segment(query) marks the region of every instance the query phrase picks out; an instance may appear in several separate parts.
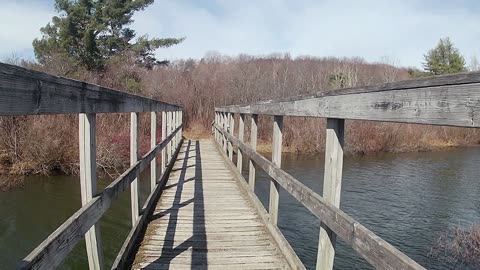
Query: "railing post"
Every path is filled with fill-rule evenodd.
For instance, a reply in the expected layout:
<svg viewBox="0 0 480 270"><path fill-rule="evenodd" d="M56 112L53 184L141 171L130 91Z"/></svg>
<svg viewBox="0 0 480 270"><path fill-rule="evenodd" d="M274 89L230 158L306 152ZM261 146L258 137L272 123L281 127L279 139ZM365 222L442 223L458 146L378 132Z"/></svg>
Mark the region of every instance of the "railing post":
<svg viewBox="0 0 480 270"><path fill-rule="evenodd" d="M180 111L179 114L180 115L179 118L179 124L182 125L183 125L183 115L183 111ZM179 140L181 140L183 136L183 126L182 127L179 131Z"/></svg>
<svg viewBox="0 0 480 270"><path fill-rule="evenodd" d="M218 143L218 133L216 127L218 123L218 114L215 110L214 115L214 137L216 142Z"/></svg>
<svg viewBox="0 0 480 270"><path fill-rule="evenodd" d="M131 117L130 142L130 165L132 166L138 161L139 153L138 143L139 123L139 113L135 112L131 112ZM130 185L131 199L132 226L135 226L136 222L139 218L139 214L138 187L138 183L139 173L137 173L137 177L132 181Z"/></svg>
<svg viewBox="0 0 480 270"><path fill-rule="evenodd" d="M157 117L156 112L151 112L151 149L155 148L157 144ZM154 157L152 161L150 166L151 168L151 191L152 193L155 189L157 179L157 175L156 158Z"/></svg>
<svg viewBox="0 0 480 270"><path fill-rule="evenodd" d="M166 124L167 122L166 129L166 137L170 136L171 132L172 112L170 111L169 110L166 114ZM166 155L167 155L166 159L166 163L167 165L170 161L171 157L171 140L168 144L167 142L166 150L167 148Z"/></svg>
<svg viewBox="0 0 480 270"><path fill-rule="evenodd" d="M250 143L250 147L255 151L256 151L257 143L257 131L258 115L256 114L252 114L251 117L251 128ZM256 171L255 166L252 160L249 160L249 184L252 191L254 191L255 187L255 177Z"/></svg>
<svg viewBox="0 0 480 270"><path fill-rule="evenodd" d="M239 135L238 137L240 142L243 142L244 140L244 123L245 115L241 113L240 112L239 119ZM237 167L241 175L242 172L243 166L243 155L240 149L241 148L238 148L237 159Z"/></svg>
<svg viewBox="0 0 480 270"><path fill-rule="evenodd" d="M166 115L167 113L163 111L162 114L162 134L161 136L162 142L166 139L167 135L167 117ZM164 171L165 173L166 164L167 160L165 146L161 151L161 174L163 175Z"/></svg>
<svg viewBox="0 0 480 270"><path fill-rule="evenodd" d="M229 114L228 133L233 136L234 136L234 115L233 113L229 113ZM228 141L228 151L229 151L228 155L231 161L233 161L233 145L231 141Z"/></svg>
<svg viewBox="0 0 480 270"><path fill-rule="evenodd" d="M344 128L344 119L334 119L328 118L327 122L326 139L325 158L324 183L323 188L323 197L338 208L340 204L340 197L342 177L343 161ZM335 252L335 245L336 235L327 227L321 222L316 270L328 270L333 269L333 265Z"/></svg>
<svg viewBox="0 0 480 270"><path fill-rule="evenodd" d="M86 205L97 193L96 164L96 138L95 134L96 126L96 115L91 113L87 114L79 114L79 143L80 165L80 173L81 195L82 206ZM97 223L91 227L89 231L85 234L85 238L87 254L90 269L100 270L104 268L103 261L103 253L102 249L99 224Z"/></svg>
<svg viewBox="0 0 480 270"><path fill-rule="evenodd" d="M177 122L176 128L180 127L181 122L180 118L181 120L181 112L179 109L177 112L176 122ZM180 135L180 129L178 133L177 131L176 138L177 138L175 148L176 149L181 138Z"/></svg>
<svg viewBox="0 0 480 270"><path fill-rule="evenodd" d="M281 167L282 142L283 118L283 116L279 116L275 115L273 123L272 146L272 161L276 166ZM271 220L273 224L277 224L278 218L279 194L279 184L273 179L271 179L270 184L270 190L269 211Z"/></svg>
<svg viewBox="0 0 480 270"><path fill-rule="evenodd" d="M227 132L227 113L223 112L222 123L223 131L226 132ZM227 145L228 145L226 136L224 135L222 135L223 139L223 149L225 154L227 154Z"/></svg>
<svg viewBox="0 0 480 270"><path fill-rule="evenodd" d="M172 111L171 116L171 127L170 134L174 134L173 133L176 127L175 117L176 113L176 111ZM174 151L176 142L175 143L176 139L175 136L174 136L171 141L170 154L170 160L172 161Z"/></svg>

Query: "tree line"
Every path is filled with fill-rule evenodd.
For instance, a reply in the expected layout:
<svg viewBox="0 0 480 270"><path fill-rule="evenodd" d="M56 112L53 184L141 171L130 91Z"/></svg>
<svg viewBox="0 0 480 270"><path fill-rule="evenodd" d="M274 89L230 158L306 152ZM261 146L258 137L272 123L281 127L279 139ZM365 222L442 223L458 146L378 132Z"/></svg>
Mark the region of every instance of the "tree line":
<svg viewBox="0 0 480 270"><path fill-rule="evenodd" d="M247 103L349 87L396 81L420 76L466 71L465 60L449 39L441 39L438 45L426 54L423 71L395 67L387 58L374 64L359 58L309 57L292 57L288 54L275 54L259 57L247 55L227 56L211 51L200 60L187 59L171 62L155 60L154 52L158 48L172 46L181 42L185 38L161 38L135 37L135 32L129 28L134 13L147 7L154 0L120 0L104 1L84 0L78 1L56 0L56 8L59 14L41 30L44 36L33 41L37 62L28 62L12 59L13 63L55 75L69 77L185 106L186 135L208 137L216 106ZM78 165L77 131L74 127L78 125L76 116L58 115L54 116L0 117L0 168L7 174L23 175L27 174L76 173ZM415 151L455 145L479 144L477 129L468 129L359 121L347 121L346 138L346 148L349 153L365 153L383 151ZM97 159L99 167L112 174L128 165L129 119L128 114L98 115ZM285 118L285 150L298 152L313 151L323 151L325 122L321 119L297 118ZM259 131L259 142L268 145L271 138L271 119L260 116ZM148 149L149 124L148 115L142 115L140 133L143 153Z"/></svg>

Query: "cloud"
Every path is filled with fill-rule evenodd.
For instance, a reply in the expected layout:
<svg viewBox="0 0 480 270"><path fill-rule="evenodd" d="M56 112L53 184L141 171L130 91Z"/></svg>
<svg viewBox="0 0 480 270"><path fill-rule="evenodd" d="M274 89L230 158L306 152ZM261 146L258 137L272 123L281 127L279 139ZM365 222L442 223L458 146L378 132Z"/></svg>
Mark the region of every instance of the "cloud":
<svg viewBox="0 0 480 270"><path fill-rule="evenodd" d="M480 55L480 48L477 44L480 39L480 28L479 5L474 1L461 0L457 2L409 0L399 1L368 0L364 1L329 0L321 1L308 0L302 1L273 0L259 1L254 0L232 1L215 0L203 2L203 7L193 0L157 0L154 5L135 16L134 28L140 33L147 33L151 36L166 37L187 37L183 44L166 49L160 49L157 54L159 58L175 59L188 57L199 58L209 51L216 51L226 54L234 54L245 53L257 55L265 55L276 52L289 52L293 56L304 55L327 56L356 56L363 57L369 61L378 61L383 55L395 59L399 65L421 67L424 53L438 42L439 38L449 36L467 59L473 55Z"/></svg>
<svg viewBox="0 0 480 270"><path fill-rule="evenodd" d="M28 2L24 1L8 1L0 0L0 42L3 46L0 46L0 58L11 56L14 53L27 58L33 56L32 42L35 37L40 37L40 33L39 29L47 24L51 19L54 14L53 9L44 3L42 4L37 1L32 1Z"/></svg>
<svg viewBox="0 0 480 270"><path fill-rule="evenodd" d="M236 55L243 53L257 55L288 52L293 56L303 55L349 57L358 56L370 61L378 61L385 56L395 59L398 65L421 67L424 52L436 45L439 38L449 36L467 60L474 55L480 56L480 27L480 2L473 0L459 0L454 2L445 0L366 0L362 1L350 0L246 0L238 1L216 0L156 0L153 5L142 11L135 14L132 27L140 34L147 34L152 37L187 37L182 44L166 49L157 50L158 59L200 58L210 51L216 51L223 54ZM17 51L21 55L33 56L31 41L40 35L39 28L45 25L54 14L53 7L53 0L18 0L14 1L0 0L1 7L0 14L0 58Z"/></svg>

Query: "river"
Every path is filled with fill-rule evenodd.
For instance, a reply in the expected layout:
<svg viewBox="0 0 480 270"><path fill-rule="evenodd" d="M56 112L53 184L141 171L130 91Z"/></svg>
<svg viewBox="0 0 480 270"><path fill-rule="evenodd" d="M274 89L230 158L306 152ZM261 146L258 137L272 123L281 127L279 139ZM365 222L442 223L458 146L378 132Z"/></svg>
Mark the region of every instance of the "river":
<svg viewBox="0 0 480 270"><path fill-rule="evenodd" d="M427 256L438 236L457 225L467 226L480 221L480 182L479 178L480 148L468 148L436 152L370 155L345 158L342 190L341 209L428 269L475 269L471 266L454 264ZM80 191L77 177L65 176L29 177L23 186L0 194L0 269L14 269L20 260L80 207ZM314 269L316 257L319 227L319 221L285 191L280 192L279 227L308 269ZM101 232L106 264L111 265L131 226L130 217L129 195L126 191L101 220ZM322 155L303 155L283 154L282 165L284 169L316 192L322 192L323 160ZM334 269L372 269L369 265L350 248L339 241ZM87 269L86 252L82 241L62 265L61 269ZM268 207L269 180L263 173L259 173L256 190L263 203ZM145 200L149 189L148 168L140 181L141 201ZM101 187L107 186L108 181L100 180Z"/></svg>

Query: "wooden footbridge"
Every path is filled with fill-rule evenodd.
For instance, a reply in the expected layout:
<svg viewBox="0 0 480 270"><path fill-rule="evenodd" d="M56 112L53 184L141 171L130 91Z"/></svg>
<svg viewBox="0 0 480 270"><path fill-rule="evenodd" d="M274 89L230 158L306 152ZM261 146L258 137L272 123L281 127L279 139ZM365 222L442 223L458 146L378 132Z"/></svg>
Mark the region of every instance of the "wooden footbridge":
<svg viewBox="0 0 480 270"><path fill-rule="evenodd" d="M277 226L279 197L279 190L283 189L296 199L321 221L320 237L312 236L311 241L318 242L317 269L332 269L335 255L335 244L338 239L350 246L376 269L424 269L423 267L363 226L339 208L343 165L344 119L350 119L470 127L480 127L480 73L470 73L429 78L335 91L247 105L216 108L211 140L189 140L182 137L182 107L93 85L0 63L0 115L79 114L80 175L82 207L41 243L18 264L20 269L52 269L57 267L81 240L85 239L88 260L90 269L105 269L98 221L121 193L128 190L131 196L131 212L132 228L111 269L306 269ZM317 194L281 169L281 156L283 121L284 116L295 117L327 117L325 166L323 195ZM95 119L97 113L131 113L131 167L122 174L103 190L97 190L96 167ZM256 152L257 128L258 118L261 114L273 116L272 159L267 159ZM139 113L151 113L151 150L139 157L138 140ZM268 212L254 193L255 177L259 169L271 176ZM150 167L151 193L143 206L139 207L138 182L139 173ZM162 141L157 141L157 113L161 113L161 129ZM248 160L248 180L242 176L242 160ZM244 142L245 120L249 120L250 141Z"/></svg>

